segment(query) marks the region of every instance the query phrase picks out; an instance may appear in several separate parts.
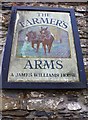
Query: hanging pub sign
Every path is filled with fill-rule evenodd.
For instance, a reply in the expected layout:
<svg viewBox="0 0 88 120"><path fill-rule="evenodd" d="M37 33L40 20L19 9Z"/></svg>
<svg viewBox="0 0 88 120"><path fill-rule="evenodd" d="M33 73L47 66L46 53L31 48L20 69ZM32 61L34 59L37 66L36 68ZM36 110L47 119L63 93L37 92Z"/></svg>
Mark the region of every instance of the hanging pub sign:
<svg viewBox="0 0 88 120"><path fill-rule="evenodd" d="M6 44L3 57L2 66L2 88L6 88L13 89L11 88L24 89L66 89L81 88L85 88L86 86L86 81L83 62L80 44L79 39L76 22L74 11L73 9L55 8L45 8L41 7L37 8L31 7L13 7L12 10L11 18L8 32Z"/></svg>

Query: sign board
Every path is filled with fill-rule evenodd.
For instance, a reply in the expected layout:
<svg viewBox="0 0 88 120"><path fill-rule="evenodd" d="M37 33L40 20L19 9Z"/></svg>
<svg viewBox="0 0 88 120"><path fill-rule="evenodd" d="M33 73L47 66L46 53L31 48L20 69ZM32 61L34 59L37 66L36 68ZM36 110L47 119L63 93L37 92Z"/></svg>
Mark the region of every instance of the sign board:
<svg viewBox="0 0 88 120"><path fill-rule="evenodd" d="M83 62L82 57L81 49L79 40L77 28L76 21L73 9L55 8L45 8L39 7L41 8L25 7L13 7L12 10L11 18L8 33L5 49L3 58L2 69L2 88L6 88L33 89L60 89L85 88L86 86L86 81Z"/></svg>

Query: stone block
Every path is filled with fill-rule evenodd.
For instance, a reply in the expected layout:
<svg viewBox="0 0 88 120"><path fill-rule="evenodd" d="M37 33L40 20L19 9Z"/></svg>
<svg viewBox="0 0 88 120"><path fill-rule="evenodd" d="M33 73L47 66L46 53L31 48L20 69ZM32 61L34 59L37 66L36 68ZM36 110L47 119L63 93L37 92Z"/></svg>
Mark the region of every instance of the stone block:
<svg viewBox="0 0 88 120"><path fill-rule="evenodd" d="M51 97L51 98L37 99L29 99L27 102L27 109L30 110L36 110L34 109L39 110L50 111L55 110L53 111L60 109L58 110L63 109L65 109L66 106L65 105L63 102L64 102L64 98L59 98Z"/></svg>

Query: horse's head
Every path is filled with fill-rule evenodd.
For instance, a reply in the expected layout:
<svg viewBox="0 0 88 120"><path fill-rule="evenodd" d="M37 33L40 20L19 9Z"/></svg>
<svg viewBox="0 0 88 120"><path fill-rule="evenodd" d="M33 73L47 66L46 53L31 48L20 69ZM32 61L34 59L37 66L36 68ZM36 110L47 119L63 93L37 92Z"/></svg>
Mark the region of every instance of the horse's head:
<svg viewBox="0 0 88 120"><path fill-rule="evenodd" d="M33 35L33 31L29 31L26 35L27 37L31 37Z"/></svg>
<svg viewBox="0 0 88 120"><path fill-rule="evenodd" d="M45 28L41 27L40 33L42 34L46 34L48 30L48 27Z"/></svg>
<svg viewBox="0 0 88 120"><path fill-rule="evenodd" d="M30 31L25 35L27 36L29 41L30 41L36 38L36 32Z"/></svg>

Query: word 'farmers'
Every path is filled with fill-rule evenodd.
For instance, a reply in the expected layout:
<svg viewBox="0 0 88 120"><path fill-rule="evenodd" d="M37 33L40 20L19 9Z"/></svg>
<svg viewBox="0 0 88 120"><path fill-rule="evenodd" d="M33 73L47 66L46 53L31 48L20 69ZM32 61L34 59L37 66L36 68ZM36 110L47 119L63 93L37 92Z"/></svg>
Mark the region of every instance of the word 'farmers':
<svg viewBox="0 0 88 120"><path fill-rule="evenodd" d="M29 26L42 24L53 25L59 27L61 27L65 29L69 26L68 25L66 22L59 20L51 18L33 18L29 20L28 19L24 22L19 22L22 27L25 27Z"/></svg>

